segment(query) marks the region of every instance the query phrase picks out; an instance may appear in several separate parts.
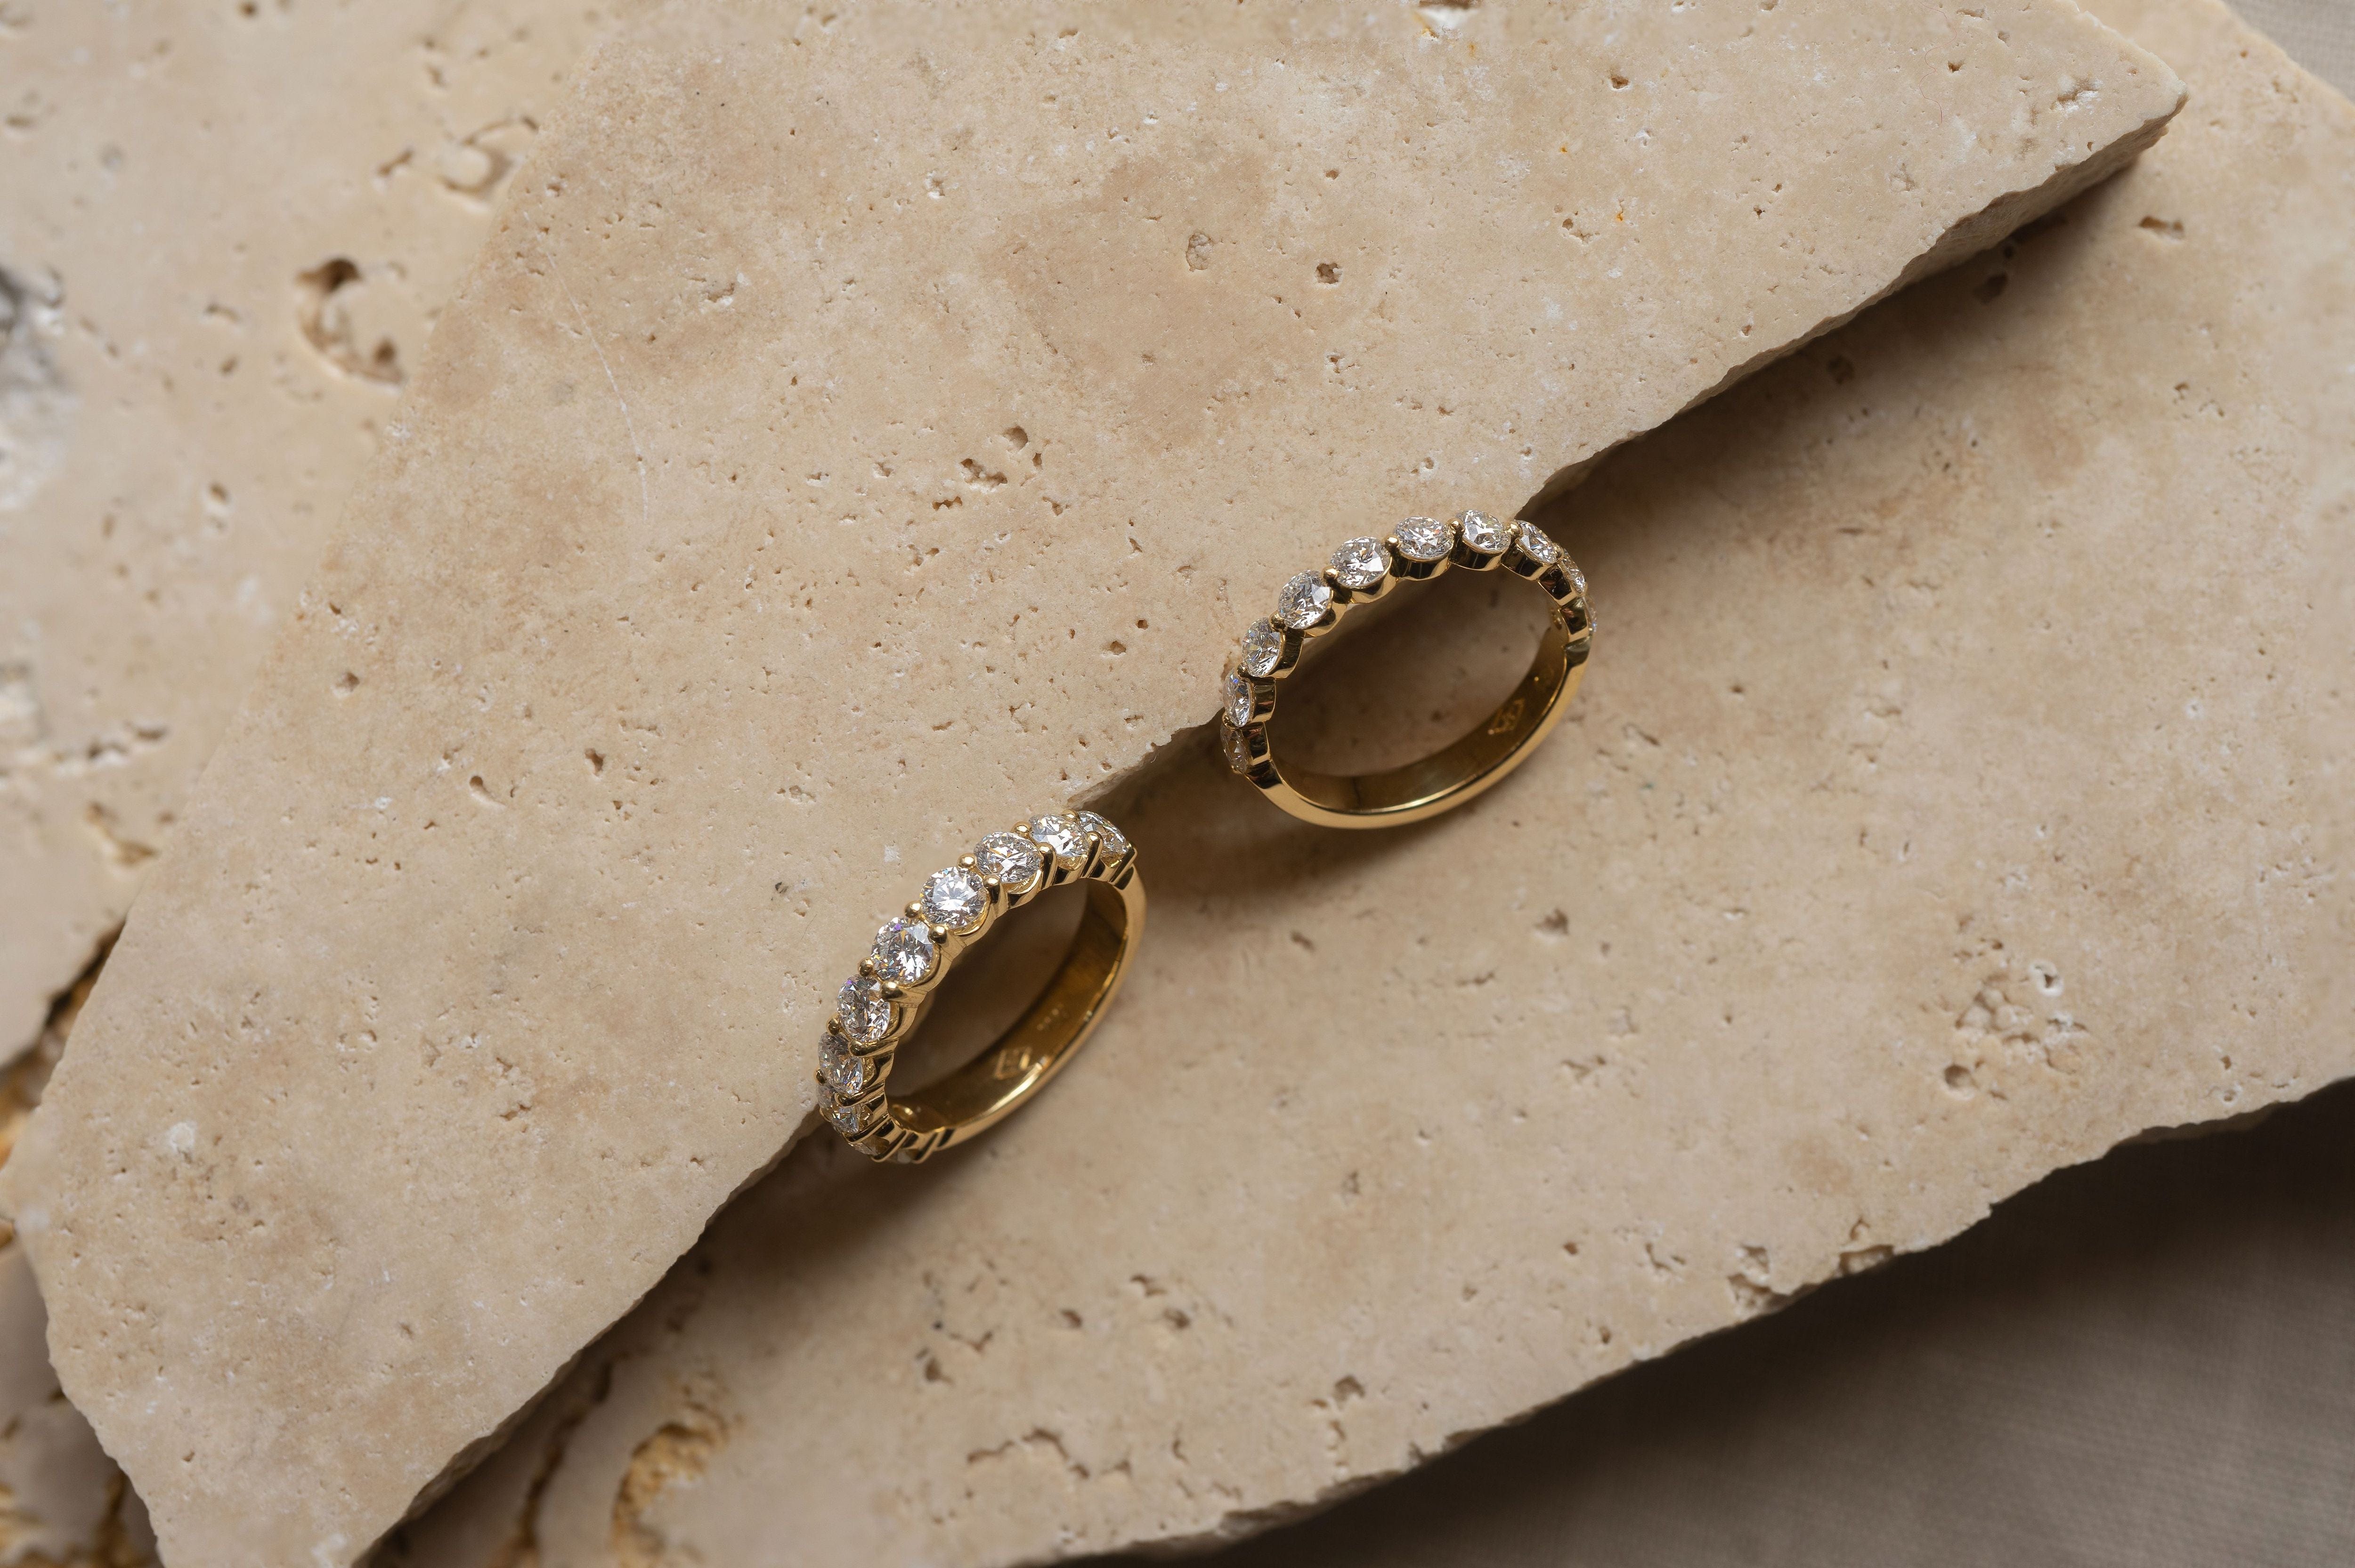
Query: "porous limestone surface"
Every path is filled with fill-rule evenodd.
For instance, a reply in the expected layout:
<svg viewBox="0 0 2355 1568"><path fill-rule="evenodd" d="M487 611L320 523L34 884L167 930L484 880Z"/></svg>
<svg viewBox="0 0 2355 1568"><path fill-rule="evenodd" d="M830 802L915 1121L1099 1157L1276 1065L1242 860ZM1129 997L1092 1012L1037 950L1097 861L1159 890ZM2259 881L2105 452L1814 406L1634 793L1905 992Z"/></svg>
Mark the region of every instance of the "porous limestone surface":
<svg viewBox="0 0 2355 1568"><path fill-rule="evenodd" d="M908 5L675 5L611 45L528 165L472 283L439 322L395 432L208 773L7 1176L65 1385L138 1487L175 1564L350 1558L635 1301L802 1125L826 1008L878 922L985 829L1122 775L1214 706L1222 655L1301 556L1373 519L1471 505L1508 512L1572 467L2126 160L2179 103L2173 75L2065 4L1785 3L1773 8Z"/></svg>
<svg viewBox="0 0 2355 1568"><path fill-rule="evenodd" d="M1547 517L1592 575L1602 630L1580 705L1538 758L1474 806L1424 828L1371 837L1298 829L1222 773L1208 743L1151 773L1119 818L1138 840L1155 911L1139 967L1095 1040L1048 1093L983 1141L914 1170L872 1168L822 1140L751 1189L490 1462L398 1539L386 1562L475 1568L499 1541L529 1541L540 1564L1007 1563L1234 1534L1341 1494L1586 1382L1969 1224L1999 1198L2145 1128L2245 1114L2355 1071L2346 969L2355 488L2355 112L2206 0L2105 5L2190 80L2190 108L2135 169L1947 277L1926 283L1621 454ZM1458 644L1426 627L1395 674Z"/></svg>
<svg viewBox="0 0 2355 1568"><path fill-rule="evenodd" d="M0 73L9 176L0 186L0 1138L9 1143L48 1072L83 972L103 950L376 443L432 321L479 247L508 176L596 29L638 0L384 0L368 5L154 4L0 5ZM59 1388L43 1347L44 1315L22 1252L0 1243L0 1560L129 1566L150 1550L137 1500Z"/></svg>
<svg viewBox="0 0 2355 1568"><path fill-rule="evenodd" d="M147 1L135 5L18 3L0 7L0 85L8 177L0 184L0 1059L32 1045L48 1007L117 925L293 602L416 365L428 326L479 248L512 170L600 23L640 0Z"/></svg>
<svg viewBox="0 0 2355 1568"><path fill-rule="evenodd" d="M141 1503L79 1412L65 1399L48 1359L45 1342L46 1317L29 1264L12 1235L0 1229L0 1564L16 1568L152 1568L155 1548ZM29 1112L36 1106L93 978L95 966L55 1004L35 1047L0 1072L0 1161L5 1161Z"/></svg>

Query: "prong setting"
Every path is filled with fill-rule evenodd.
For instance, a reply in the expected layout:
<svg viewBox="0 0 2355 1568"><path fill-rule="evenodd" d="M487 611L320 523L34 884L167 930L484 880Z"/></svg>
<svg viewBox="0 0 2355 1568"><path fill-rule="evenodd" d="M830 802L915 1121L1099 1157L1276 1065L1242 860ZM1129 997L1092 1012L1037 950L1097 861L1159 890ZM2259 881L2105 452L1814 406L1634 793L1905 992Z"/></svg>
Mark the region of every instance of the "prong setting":
<svg viewBox="0 0 2355 1568"><path fill-rule="evenodd" d="M927 999L962 954L988 933L997 918L1052 888L1088 878L1106 881L1127 896L1135 875L1134 845L1110 822L1092 811L1044 814L984 837L973 851L929 878L922 895L879 929L870 950L841 989L821 1040L816 1073L820 1113L855 1147L875 1158L918 1162L973 1128L960 1125L917 1131L898 1120L886 1090L898 1043L914 1027Z"/></svg>
<svg viewBox="0 0 2355 1568"><path fill-rule="evenodd" d="M1466 509L1451 518L1407 517L1384 538L1362 537L1343 541L1320 571L1295 573L1278 594L1276 613L1245 630L1237 656L1223 670L1219 720L1220 748L1230 767L1295 814L1335 826L1372 826L1374 815L1357 809L1286 803L1292 793L1271 757L1267 731L1282 683L1295 671L1306 642L1331 632L1354 605L1380 600L1402 581L1429 581L1454 569L1487 571L1501 569L1535 583L1554 601L1572 669L1584 666L1593 625L1583 575L1559 545L1533 524ZM1518 699L1509 714L1499 709L1491 733L1512 734L1519 725L1526 705ZM1502 774L1498 769L1484 769L1472 793ZM1386 820L1413 820L1385 805ZM1545 712L1552 712L1559 691L1544 699Z"/></svg>

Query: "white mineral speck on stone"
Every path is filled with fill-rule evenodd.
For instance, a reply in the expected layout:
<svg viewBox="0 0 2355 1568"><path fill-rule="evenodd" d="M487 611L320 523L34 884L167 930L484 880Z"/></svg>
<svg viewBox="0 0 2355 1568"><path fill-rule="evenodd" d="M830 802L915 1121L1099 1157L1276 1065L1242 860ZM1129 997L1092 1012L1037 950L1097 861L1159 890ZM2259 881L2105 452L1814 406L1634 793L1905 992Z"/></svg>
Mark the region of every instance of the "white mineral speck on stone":
<svg viewBox="0 0 2355 1568"><path fill-rule="evenodd" d="M168 1147L176 1153L186 1154L193 1151L197 1139L197 1128L193 1123L185 1121L173 1125L168 1130L165 1140Z"/></svg>

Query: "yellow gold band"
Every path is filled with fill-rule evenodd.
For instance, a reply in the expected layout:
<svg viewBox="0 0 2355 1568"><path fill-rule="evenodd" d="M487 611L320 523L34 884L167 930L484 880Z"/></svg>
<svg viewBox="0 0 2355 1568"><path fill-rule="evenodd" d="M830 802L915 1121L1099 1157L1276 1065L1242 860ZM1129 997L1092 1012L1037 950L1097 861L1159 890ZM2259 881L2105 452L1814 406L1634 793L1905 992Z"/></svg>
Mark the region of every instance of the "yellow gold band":
<svg viewBox="0 0 2355 1568"><path fill-rule="evenodd" d="M1226 676L1220 737L1230 765L1288 815L1325 826L1355 828L1391 827L1423 820L1463 804L1506 777L1550 731L1582 680L1593 632L1584 575L1557 544L1533 526L1467 511L1450 520L1409 518L1386 539L1361 538L1341 545L1322 571L1298 573L1280 591L1275 614L1251 626ZM1310 641L1331 631L1353 606L1383 599L1401 582L1428 581L1452 569L1508 572L1532 581L1552 601L1552 613L1529 670L1504 702L1454 743L1405 766L1361 775L1338 775L1284 766L1273 756L1268 731L1282 687Z"/></svg>
<svg viewBox="0 0 2355 1568"><path fill-rule="evenodd" d="M972 853L933 875L903 915L884 924L857 975L843 986L821 1046L819 1108L853 1146L875 1158L914 1164L992 1125L1036 1093L1082 1046L1120 986L1144 923L1145 895L1134 846L1107 819L1084 811L1041 816L984 838ZM994 1043L968 1062L904 1098L890 1094L893 1061L953 965L1002 917L1050 888L1072 882L1084 882L1088 899L1070 947L1035 1000Z"/></svg>

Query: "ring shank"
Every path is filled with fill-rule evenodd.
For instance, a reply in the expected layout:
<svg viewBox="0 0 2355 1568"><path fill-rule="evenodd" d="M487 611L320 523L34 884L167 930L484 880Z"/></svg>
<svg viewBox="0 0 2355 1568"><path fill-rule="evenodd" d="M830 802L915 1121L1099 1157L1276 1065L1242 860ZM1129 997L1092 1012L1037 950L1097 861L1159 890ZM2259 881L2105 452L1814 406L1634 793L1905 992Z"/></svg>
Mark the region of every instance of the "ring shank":
<svg viewBox="0 0 2355 1568"><path fill-rule="evenodd" d="M1358 775L1341 775L1286 767L1271 757L1283 785L1297 799L1280 802L1293 814L1324 825L1348 827L1388 827L1436 815L1497 783L1546 736L1580 685L1590 644L1583 638L1574 641L1564 609L1556 605L1529 668L1504 702L1454 742L1429 756L1392 769Z"/></svg>
<svg viewBox="0 0 2355 1568"><path fill-rule="evenodd" d="M1143 918L1143 891L1132 870L1118 881L1085 880L1086 901L1069 949L1033 1002L992 1044L970 1061L907 1097L888 1099L886 1113L899 1125L929 1140L932 1149L985 1129L1010 1113L1048 1082L1086 1040L1124 977Z"/></svg>

